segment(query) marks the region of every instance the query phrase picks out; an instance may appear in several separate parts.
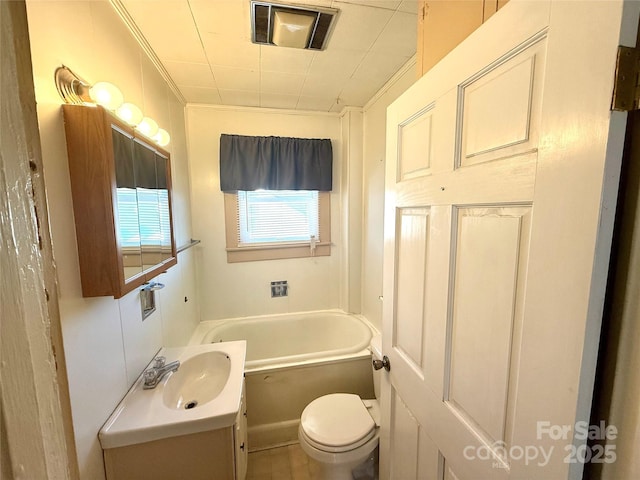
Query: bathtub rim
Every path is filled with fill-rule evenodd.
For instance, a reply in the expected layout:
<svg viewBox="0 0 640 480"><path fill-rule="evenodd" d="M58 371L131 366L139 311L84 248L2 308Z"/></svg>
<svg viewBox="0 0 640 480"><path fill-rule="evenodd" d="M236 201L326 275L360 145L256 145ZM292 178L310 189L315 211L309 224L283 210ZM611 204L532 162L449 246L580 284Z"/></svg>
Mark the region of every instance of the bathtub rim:
<svg viewBox="0 0 640 480"><path fill-rule="evenodd" d="M350 313L339 309L328 309L326 310L303 311L295 312L258 315L212 320L206 320L199 323L194 332L188 344L189 345L201 344L207 334L213 329L221 326L227 323L243 320L255 320L273 318L290 318L302 315L309 315L330 313L350 316L356 318L369 328L372 337L380 332L366 317L361 314ZM295 361L284 361L248 367L245 364L245 373L266 372L303 367L306 365L312 365L331 364L350 359L356 359L370 357L371 353L371 347L367 346L358 351L349 353L334 355L329 354L324 356L312 358L302 359L298 355ZM278 359L288 357L275 357Z"/></svg>

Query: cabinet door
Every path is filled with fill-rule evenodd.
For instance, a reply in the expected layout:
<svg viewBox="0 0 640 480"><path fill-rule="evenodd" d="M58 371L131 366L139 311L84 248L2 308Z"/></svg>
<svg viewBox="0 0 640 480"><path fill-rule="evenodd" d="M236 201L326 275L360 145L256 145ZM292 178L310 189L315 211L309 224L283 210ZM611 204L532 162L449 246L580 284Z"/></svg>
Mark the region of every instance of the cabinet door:
<svg viewBox="0 0 640 480"><path fill-rule="evenodd" d="M244 480L247 472L248 458L248 446L247 423L245 395L245 389L243 385L243 391L240 408L234 427L235 451L235 462L236 480Z"/></svg>
<svg viewBox="0 0 640 480"><path fill-rule="evenodd" d="M509 0L420 0L418 11L417 39L417 70L418 78L423 75L452 50L463 40L507 3Z"/></svg>
<svg viewBox="0 0 640 480"><path fill-rule="evenodd" d="M508 0L484 0L484 6L483 23L485 22L508 2Z"/></svg>
<svg viewBox="0 0 640 480"><path fill-rule="evenodd" d="M418 63L421 67L421 75L430 69L483 23L484 0L461 0L457 1L425 0L421 5L418 15Z"/></svg>
<svg viewBox="0 0 640 480"><path fill-rule="evenodd" d="M483 5L483 22L487 20L489 18L494 14L496 13L499 7L498 4L498 0L484 0Z"/></svg>

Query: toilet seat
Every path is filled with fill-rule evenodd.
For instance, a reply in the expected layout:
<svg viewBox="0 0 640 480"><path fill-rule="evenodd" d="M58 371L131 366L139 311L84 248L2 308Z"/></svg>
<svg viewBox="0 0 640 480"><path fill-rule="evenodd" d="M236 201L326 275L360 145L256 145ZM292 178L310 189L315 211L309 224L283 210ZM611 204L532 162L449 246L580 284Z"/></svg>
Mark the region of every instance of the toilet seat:
<svg viewBox="0 0 640 480"><path fill-rule="evenodd" d="M327 452L336 453L348 451L358 448L372 439L377 433L376 424L358 395L340 393L327 395L316 399L304 409L301 418L300 430L309 444L318 449Z"/></svg>
<svg viewBox="0 0 640 480"><path fill-rule="evenodd" d="M368 435L364 437L356 443L343 446L332 446L319 443L310 438L304 431L302 427L300 427L300 433L303 437L305 442L312 447L320 451L332 454L339 454L353 451L366 444L376 437L376 429L372 430Z"/></svg>

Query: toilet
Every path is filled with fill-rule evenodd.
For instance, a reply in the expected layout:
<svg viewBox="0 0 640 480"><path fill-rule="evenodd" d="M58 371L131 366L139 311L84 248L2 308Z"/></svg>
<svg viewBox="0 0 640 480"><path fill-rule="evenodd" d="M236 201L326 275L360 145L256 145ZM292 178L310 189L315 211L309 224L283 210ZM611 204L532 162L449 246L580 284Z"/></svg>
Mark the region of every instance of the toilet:
<svg viewBox="0 0 640 480"><path fill-rule="evenodd" d="M380 411L378 403L381 371L373 370L375 399L361 399L358 395L343 393L330 394L317 398L307 405L302 414L298 434L299 443L303 450L319 467L316 476L317 480L351 480L361 476L353 473L354 469L361 471L364 463L369 459L376 460L379 437ZM373 359L381 359L381 335L375 335L371 341L371 350ZM366 475L362 478L373 478Z"/></svg>

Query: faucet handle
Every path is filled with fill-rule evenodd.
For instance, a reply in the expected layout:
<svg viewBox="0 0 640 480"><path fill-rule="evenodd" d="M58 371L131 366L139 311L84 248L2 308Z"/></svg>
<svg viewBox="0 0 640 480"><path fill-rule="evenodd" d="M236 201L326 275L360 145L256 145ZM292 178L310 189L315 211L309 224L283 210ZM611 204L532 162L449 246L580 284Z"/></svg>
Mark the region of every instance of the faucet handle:
<svg viewBox="0 0 640 480"><path fill-rule="evenodd" d="M157 379L158 375L158 374L157 370L153 369L148 369L150 370L146 370L143 372L144 384L145 386L149 386L154 385Z"/></svg>
<svg viewBox="0 0 640 480"><path fill-rule="evenodd" d="M166 361L166 357L162 356L159 356L154 359L154 368L159 369L157 368L161 368L165 365Z"/></svg>

